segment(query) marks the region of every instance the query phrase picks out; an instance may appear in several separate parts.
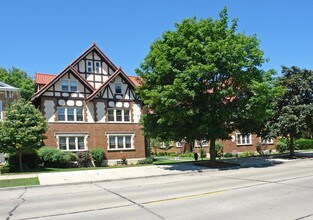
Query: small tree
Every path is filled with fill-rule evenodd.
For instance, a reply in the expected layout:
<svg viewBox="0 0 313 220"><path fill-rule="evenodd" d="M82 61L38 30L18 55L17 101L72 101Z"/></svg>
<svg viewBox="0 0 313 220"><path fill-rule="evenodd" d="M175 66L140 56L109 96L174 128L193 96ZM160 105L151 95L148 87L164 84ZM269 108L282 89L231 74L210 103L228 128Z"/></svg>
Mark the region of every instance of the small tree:
<svg viewBox="0 0 313 220"><path fill-rule="evenodd" d="M0 152L17 154L19 157L19 162L20 170L23 170L22 163L22 155L26 153L31 153L35 150L41 148L41 142L47 129L47 124L44 118L39 110L34 107L31 103L22 99L14 103L6 109L5 114L5 120L0 123Z"/></svg>
<svg viewBox="0 0 313 220"><path fill-rule="evenodd" d="M290 156L294 156L295 151L294 142L295 138L299 138L304 134L313 134L313 119L312 115L313 107L313 71L304 69L300 69L299 67L293 66L289 68L283 66L282 69L283 76L279 79L278 84L285 88L285 92L282 97L278 98L275 110L275 115L269 123L269 131L270 129L275 136L281 135L289 139L290 151Z"/></svg>
<svg viewBox="0 0 313 220"><path fill-rule="evenodd" d="M30 100L35 91L35 87L32 78L28 76L26 72L17 68L13 67L12 68L7 70L3 68L0 68L0 81L16 87L20 89L20 93L22 98L26 100Z"/></svg>

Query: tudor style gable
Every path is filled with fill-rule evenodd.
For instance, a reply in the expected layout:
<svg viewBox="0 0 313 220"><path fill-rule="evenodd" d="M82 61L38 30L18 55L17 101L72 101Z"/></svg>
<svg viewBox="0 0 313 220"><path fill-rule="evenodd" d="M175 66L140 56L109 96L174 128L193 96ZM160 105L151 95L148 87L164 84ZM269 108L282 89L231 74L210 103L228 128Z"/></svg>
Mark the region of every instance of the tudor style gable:
<svg viewBox="0 0 313 220"><path fill-rule="evenodd" d="M71 66L73 66L75 70L80 73L82 77L83 77L95 88L99 88L103 83L107 81L110 76L115 72L117 68L101 50L97 47L95 43L89 48L72 63Z"/></svg>
<svg viewBox="0 0 313 220"><path fill-rule="evenodd" d="M83 107L85 103L85 99L94 91L93 87L83 78L80 75L76 70L69 66L51 81L47 84L39 91L32 97L32 101L36 104L41 106L41 110L48 122L68 122L72 121L77 122L81 122L85 121Z"/></svg>
<svg viewBox="0 0 313 220"><path fill-rule="evenodd" d="M95 111L97 116L96 121L98 122L121 123L139 123L140 116L141 112L141 103L138 98L135 94L135 85L119 67L115 73L111 75L109 79L90 95L87 99L88 103L86 108L92 108L92 106L95 106Z"/></svg>

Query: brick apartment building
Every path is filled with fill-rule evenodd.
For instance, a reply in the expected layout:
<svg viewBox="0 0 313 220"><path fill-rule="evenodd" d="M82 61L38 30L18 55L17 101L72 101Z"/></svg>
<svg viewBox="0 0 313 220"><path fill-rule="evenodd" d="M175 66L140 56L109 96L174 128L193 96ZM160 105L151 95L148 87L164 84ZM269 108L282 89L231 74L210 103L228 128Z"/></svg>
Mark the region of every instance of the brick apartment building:
<svg viewBox="0 0 313 220"><path fill-rule="evenodd" d="M48 123L48 129L44 143L47 146L53 146L65 151L88 151L95 147L104 149L108 164L116 164L123 156L130 162L135 162L145 157L147 153L144 139L139 121L142 111L142 104L136 95L134 91L138 83L135 77L127 76L121 68L117 68L103 52L94 44L57 75L38 73L35 76L36 92L32 98L32 102L39 107L41 111Z"/></svg>

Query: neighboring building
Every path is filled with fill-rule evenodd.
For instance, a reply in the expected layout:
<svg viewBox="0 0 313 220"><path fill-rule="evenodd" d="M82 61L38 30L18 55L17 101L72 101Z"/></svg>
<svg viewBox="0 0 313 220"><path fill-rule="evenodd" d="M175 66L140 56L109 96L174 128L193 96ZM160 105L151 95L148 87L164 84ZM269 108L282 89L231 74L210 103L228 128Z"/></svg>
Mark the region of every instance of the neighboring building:
<svg viewBox="0 0 313 220"><path fill-rule="evenodd" d="M88 151L94 148L104 148L108 164L116 164L123 156L130 162L134 162L146 156L145 140L139 122L142 111L142 104L134 92L135 88L138 84L135 77L130 77L125 74L121 68L117 68L101 50L94 44L89 48L59 74L55 75L36 73L35 82L37 91L32 98L32 102L40 108L48 123L48 129L44 143L47 146L53 146L65 151Z"/></svg>
<svg viewBox="0 0 313 220"><path fill-rule="evenodd" d="M1 122L3 120L5 116L3 110L8 106L14 101L19 99L20 97L19 89L9 85L2 82L0 82L0 118Z"/></svg>
<svg viewBox="0 0 313 220"><path fill-rule="evenodd" d="M19 99L20 98L19 89L9 85L2 82L0 82L0 121L3 121L5 117L4 110L14 101ZM0 163L3 163L5 158L4 155L5 154L0 153Z"/></svg>
<svg viewBox="0 0 313 220"><path fill-rule="evenodd" d="M258 143L262 143L267 150L272 150L276 148L277 139L263 139L254 134L243 135L239 132L234 132L230 135L231 139L229 140L217 140L217 142L221 143L223 148L223 153L230 152L236 153L243 152L256 152ZM168 152L181 153L185 151L185 150L190 151L200 152L201 147L207 150L207 154L209 151L209 142L205 140L199 141L198 140L194 142L193 146L183 142L170 142L170 149L168 146L164 146L163 141L160 145L158 152L166 151Z"/></svg>

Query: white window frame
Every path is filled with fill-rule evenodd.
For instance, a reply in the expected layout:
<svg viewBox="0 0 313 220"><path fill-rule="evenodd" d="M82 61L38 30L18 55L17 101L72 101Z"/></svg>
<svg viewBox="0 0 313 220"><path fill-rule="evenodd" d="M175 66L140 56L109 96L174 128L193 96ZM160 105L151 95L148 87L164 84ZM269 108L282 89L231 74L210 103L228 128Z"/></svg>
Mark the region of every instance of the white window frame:
<svg viewBox="0 0 313 220"><path fill-rule="evenodd" d="M70 133L66 133L62 134L56 134L58 150L59 149L63 151L86 151L88 150L87 143L86 139L87 141L88 134L86 133ZM69 140L70 136L72 139L74 136L75 140L75 150L69 149ZM78 138L80 137L84 138L84 149L78 149ZM61 149L60 146L60 140L61 136L62 138L66 138L66 149Z"/></svg>
<svg viewBox="0 0 313 220"><path fill-rule="evenodd" d="M84 122L84 112L82 107L58 107L57 110L57 121L60 122ZM72 121L73 120L69 121L68 118L68 109L74 109L74 120ZM64 109L65 120L59 120L59 109L63 109L62 108ZM77 109L82 109L82 120L80 121L77 120Z"/></svg>
<svg viewBox="0 0 313 220"><path fill-rule="evenodd" d="M260 143L265 144L274 144L274 142L273 138L263 139L265 138L260 137Z"/></svg>
<svg viewBox="0 0 313 220"><path fill-rule="evenodd" d="M61 81L61 91L66 92L77 92L78 86L78 84L76 80L64 79ZM76 84L76 90L71 90L71 84L74 83ZM65 90L63 90L63 82L66 82L67 86L67 89Z"/></svg>
<svg viewBox="0 0 313 220"><path fill-rule="evenodd" d="M176 142L176 148L181 148L182 146L181 142Z"/></svg>
<svg viewBox="0 0 313 220"><path fill-rule="evenodd" d="M95 63L95 73L101 73L101 63L102 62L98 61L93 62ZM99 64L98 68L97 65L97 64Z"/></svg>
<svg viewBox="0 0 313 220"><path fill-rule="evenodd" d="M238 132L237 134L236 132L236 143L238 146L251 145L252 145L252 134L244 135L242 135L242 134ZM245 139L245 143L243 143L243 138Z"/></svg>
<svg viewBox="0 0 313 220"><path fill-rule="evenodd" d="M85 72L92 73L93 73L93 61L91 60L86 60L86 69L87 71ZM89 65L89 61L90 63L92 65ZM90 67L90 72L89 70Z"/></svg>
<svg viewBox="0 0 313 220"><path fill-rule="evenodd" d="M117 82L115 84L114 82L115 88L115 94L122 94L123 93L122 84L123 83ZM120 93L117 92L117 89L119 85L120 87Z"/></svg>
<svg viewBox="0 0 313 220"><path fill-rule="evenodd" d="M134 142L134 138L135 134L133 133L109 133L111 134L107 134L107 150L110 151L122 151L133 150L135 149ZM118 137L123 137L123 148L118 148ZM110 148L110 137L114 137L115 139L115 148ZM130 137L131 138L130 141L131 146L130 148L126 148L126 137Z"/></svg>
<svg viewBox="0 0 313 220"><path fill-rule="evenodd" d="M206 140L199 140L201 141L197 140L195 142L195 147L201 147L202 144L202 147L208 147L208 141Z"/></svg>
<svg viewBox="0 0 313 220"><path fill-rule="evenodd" d="M130 109L123 109L109 108L108 111L108 122L126 123L130 123L131 121L131 113ZM119 110L122 112L122 121L117 121L117 116L116 111ZM115 121L109 120L109 111L112 110L113 110L114 120ZM129 116L129 120L127 121L125 121L125 111L128 111L129 113L128 118Z"/></svg>

